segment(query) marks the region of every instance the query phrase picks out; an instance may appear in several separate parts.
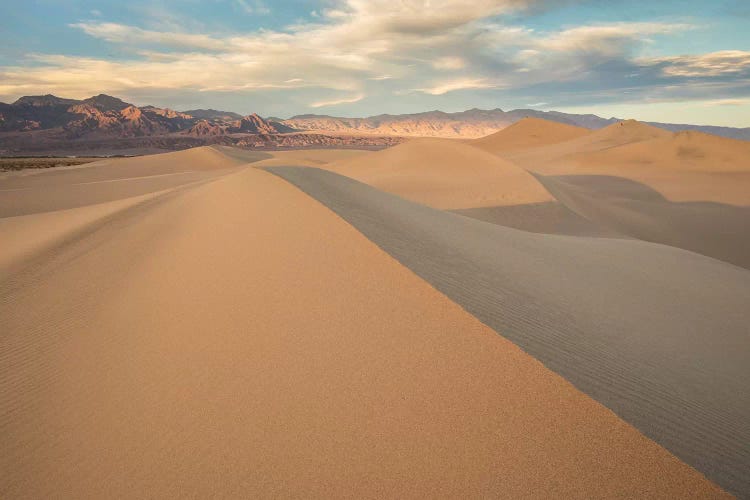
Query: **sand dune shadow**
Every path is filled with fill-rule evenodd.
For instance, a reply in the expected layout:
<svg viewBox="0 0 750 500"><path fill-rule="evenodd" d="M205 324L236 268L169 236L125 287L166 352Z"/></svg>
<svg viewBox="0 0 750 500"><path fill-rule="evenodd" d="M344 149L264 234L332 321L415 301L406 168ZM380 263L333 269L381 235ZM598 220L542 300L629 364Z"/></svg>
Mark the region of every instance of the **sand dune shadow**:
<svg viewBox="0 0 750 500"><path fill-rule="evenodd" d="M706 201L688 202L676 202L668 200L660 193L647 185L622 177L603 175L580 175L546 176L535 174L537 178L557 199L572 211L600 226L605 227L615 232L652 242L665 244L692 251L750 269L750 208Z"/></svg>

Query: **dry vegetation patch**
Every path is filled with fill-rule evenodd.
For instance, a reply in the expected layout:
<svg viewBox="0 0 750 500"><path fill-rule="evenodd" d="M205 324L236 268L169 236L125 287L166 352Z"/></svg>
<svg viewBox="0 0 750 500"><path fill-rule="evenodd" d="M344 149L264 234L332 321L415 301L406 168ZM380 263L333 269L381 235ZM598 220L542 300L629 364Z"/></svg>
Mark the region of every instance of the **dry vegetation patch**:
<svg viewBox="0 0 750 500"><path fill-rule="evenodd" d="M0 158L0 171L15 171L30 168L50 168L54 167L78 165L95 161L101 158L90 158L78 157L74 158L44 157L19 157L17 158L9 157L7 158Z"/></svg>

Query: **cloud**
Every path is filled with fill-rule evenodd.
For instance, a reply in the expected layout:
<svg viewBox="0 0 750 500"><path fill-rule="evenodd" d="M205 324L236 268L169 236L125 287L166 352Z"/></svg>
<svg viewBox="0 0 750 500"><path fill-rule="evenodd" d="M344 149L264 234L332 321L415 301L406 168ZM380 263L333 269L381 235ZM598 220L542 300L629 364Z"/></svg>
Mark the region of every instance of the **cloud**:
<svg viewBox="0 0 750 500"><path fill-rule="evenodd" d="M514 60L518 66L516 72L522 74L521 78L527 82L566 81L592 77L594 72L601 71L608 73L605 78L633 78L638 65L631 60L638 49L649 42L649 37L657 34L664 35L691 29L690 25L682 24L650 22L652 23L610 23L575 27L550 33L537 33L530 31L516 34L514 38L519 47Z"/></svg>
<svg viewBox="0 0 750 500"><path fill-rule="evenodd" d="M459 79L437 83L432 86L427 88L415 89L416 91L432 95L441 95L459 90L478 89L485 89L497 87L498 85L479 79Z"/></svg>
<svg viewBox="0 0 750 500"><path fill-rule="evenodd" d="M454 70L461 69L465 67L467 63L463 58L453 56L444 57L438 58L432 63L433 68L437 69L446 70Z"/></svg>
<svg viewBox="0 0 750 500"><path fill-rule="evenodd" d="M79 29L91 36L112 43L134 45L142 44L185 49L199 49L215 51L220 51L227 48L227 42L207 35L169 32L162 32L147 30L136 27L107 22L100 23L96 22L82 22L69 25L70 27Z"/></svg>
<svg viewBox="0 0 750 500"><path fill-rule="evenodd" d="M693 77L707 77L743 73L750 73L750 51L728 50L699 55L657 58L643 61L652 64L660 64L664 66L664 74L672 76Z"/></svg>
<svg viewBox="0 0 750 500"><path fill-rule="evenodd" d="M235 0L235 4L243 11L248 14L255 15L265 15L270 14L270 10L264 2L260 0Z"/></svg>
<svg viewBox="0 0 750 500"><path fill-rule="evenodd" d="M114 59L54 54L29 54L24 61L0 68L0 96L14 98L28 93L52 93L81 98L102 91L127 97L145 92L152 94L284 92L283 103L311 103L314 108L357 102L368 95L368 103L395 101L400 95L404 102L426 102L434 96L443 96L462 91L502 89L504 96L541 105L553 95L555 103L646 101L676 99L736 99L750 95L750 52L734 51L645 58L641 54L658 39L694 28L684 23L639 22L601 23L540 31L518 24L522 16L508 16L560 4L550 0L399 0L327 0L311 19L275 30L267 29L241 33L211 32L193 25L185 27L172 17L157 30L147 19L140 27L93 19L75 23L69 26L114 47L124 56ZM254 15L266 13L266 3L253 0L225 0L228 4ZM350 96L339 100L328 99L331 94Z"/></svg>
<svg viewBox="0 0 750 500"><path fill-rule="evenodd" d="M703 103L707 106L742 106L750 104L750 98L746 99L722 99L710 101Z"/></svg>
<svg viewBox="0 0 750 500"><path fill-rule="evenodd" d="M358 95L331 100L319 101L314 102L309 104L309 107L314 108L326 107L353 103L361 101L365 96L362 94L358 94Z"/></svg>
<svg viewBox="0 0 750 500"><path fill-rule="evenodd" d="M589 53L593 52L611 55L618 55L647 40L646 36L661 34L668 34L691 29L692 25L673 23L642 22L626 23L621 22L577 27L565 30L540 39L537 45L538 49L560 52L580 52Z"/></svg>

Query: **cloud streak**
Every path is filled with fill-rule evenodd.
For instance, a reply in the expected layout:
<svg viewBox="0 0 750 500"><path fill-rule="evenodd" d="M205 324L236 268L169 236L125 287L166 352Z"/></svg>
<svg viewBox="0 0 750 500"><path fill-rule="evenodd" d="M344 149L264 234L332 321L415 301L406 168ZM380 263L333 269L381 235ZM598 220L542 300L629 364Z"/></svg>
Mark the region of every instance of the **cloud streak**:
<svg viewBox="0 0 750 500"><path fill-rule="evenodd" d="M353 96L330 100L318 101L310 103L308 107L314 108L329 107L338 105L355 103L360 101L365 98L364 94L358 94Z"/></svg>
<svg viewBox="0 0 750 500"><path fill-rule="evenodd" d="M447 93L461 90L478 89L487 89L499 86L481 79L458 79L460 80L455 80L438 83L428 88L416 89L416 91L432 95L442 95Z"/></svg>

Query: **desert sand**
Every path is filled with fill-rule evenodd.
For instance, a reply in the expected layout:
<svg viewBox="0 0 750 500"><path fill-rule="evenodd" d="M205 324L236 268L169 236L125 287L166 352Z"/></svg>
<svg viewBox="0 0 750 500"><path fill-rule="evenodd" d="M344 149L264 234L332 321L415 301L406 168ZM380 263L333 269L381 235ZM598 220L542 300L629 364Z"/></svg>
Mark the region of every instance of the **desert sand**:
<svg viewBox="0 0 750 500"><path fill-rule="evenodd" d="M510 205L551 201L552 197L531 175L511 163L459 141L450 139L414 139L395 147L327 164L324 168L361 181L383 190L436 208L449 209L461 209L485 206Z"/></svg>
<svg viewBox="0 0 750 500"><path fill-rule="evenodd" d="M506 152L520 150L563 142L585 136L590 134L590 130L580 127L534 118L526 118L496 133L470 142L475 146L494 153L500 151Z"/></svg>
<svg viewBox="0 0 750 500"><path fill-rule="evenodd" d="M612 175L637 181L657 191L669 200L675 202L706 201L742 206L750 205L750 192L747 188L750 178L749 142L722 138L696 132L680 132L675 134L631 120L600 129L575 139L512 150L501 147L488 149L493 153L533 172L554 175L575 175L579 174ZM474 140L473 144L488 150L486 146Z"/></svg>
<svg viewBox="0 0 750 500"><path fill-rule="evenodd" d="M564 223L560 232L541 225L543 231L567 234L617 234L691 250L750 269L750 143L693 132L673 133L631 120L564 141L549 131L559 129L559 124L538 124L541 131L547 131L552 141L522 148L510 148L498 138L506 131L497 132L493 141L472 141L475 145L519 166L534 174L560 204L606 232L598 233L588 228L582 231L576 223L570 231ZM539 223L527 227L511 222L501 209L467 213L483 220L496 221L514 227L533 230ZM528 135L536 134L529 126ZM519 139L524 145L530 141Z"/></svg>
<svg viewBox="0 0 750 500"><path fill-rule="evenodd" d="M4 404L0 423L0 498L232 497L555 497L722 498L750 493L747 477L750 410L747 336L750 270L691 251L641 240L606 219L597 220L539 171L461 141L417 140L379 152L314 151L258 154L224 148L203 148L148 157L114 160L0 179L0 323L0 399ZM536 206L487 222L451 212ZM504 227L509 220L537 232Z"/></svg>
<svg viewBox="0 0 750 500"><path fill-rule="evenodd" d="M750 440L750 428L745 420L750 411L750 396L745 388L750 384L747 306L750 302L750 271L682 250L633 240L540 235L476 221L409 202L324 170L288 167L270 170L289 180L339 214L387 252L483 322L505 336L685 460L708 471L719 480L743 489L749 486L743 475L750 465L746 445Z"/></svg>

